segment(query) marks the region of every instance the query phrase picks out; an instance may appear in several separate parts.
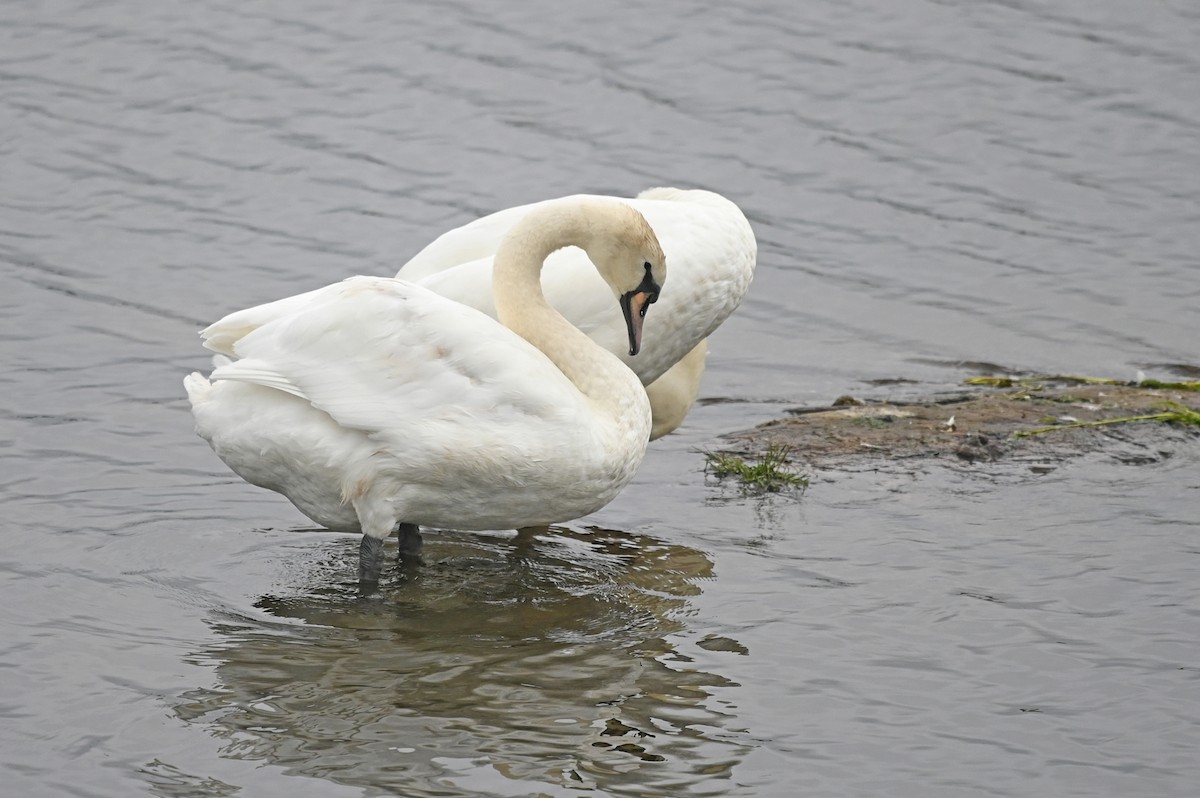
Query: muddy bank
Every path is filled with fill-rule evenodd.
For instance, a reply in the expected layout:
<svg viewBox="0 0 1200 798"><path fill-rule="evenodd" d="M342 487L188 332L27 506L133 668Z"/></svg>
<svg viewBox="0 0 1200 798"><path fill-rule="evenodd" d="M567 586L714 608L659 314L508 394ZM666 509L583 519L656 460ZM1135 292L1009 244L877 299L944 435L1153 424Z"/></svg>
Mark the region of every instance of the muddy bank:
<svg viewBox="0 0 1200 798"><path fill-rule="evenodd" d="M1172 456L1181 447L1200 443L1200 426L1193 417L1190 423L1167 423L1164 418L1091 426L1067 426L1072 424L1180 411L1200 412L1200 393L1192 390L1125 385L1071 383L1052 379L994 386L969 386L960 394L910 403L885 402L864 397L842 397L831 406L790 409L787 417L723 437L723 452L748 457L759 456L771 446L787 446L794 465L827 470L899 469L914 470L936 463L976 467L989 464L1046 472L1067 459L1098 450L1128 464L1154 463ZM1038 434L1029 433L1050 426L1062 428Z"/></svg>

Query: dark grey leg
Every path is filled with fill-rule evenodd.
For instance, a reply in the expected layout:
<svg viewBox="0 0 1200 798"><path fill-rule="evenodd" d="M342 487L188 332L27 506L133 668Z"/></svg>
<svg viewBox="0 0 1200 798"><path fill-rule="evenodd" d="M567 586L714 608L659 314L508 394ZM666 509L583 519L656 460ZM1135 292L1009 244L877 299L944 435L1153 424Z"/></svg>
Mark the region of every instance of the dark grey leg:
<svg viewBox="0 0 1200 798"><path fill-rule="evenodd" d="M397 528L396 533L398 540L398 559L407 564L423 564L421 553L423 546L423 540L417 524L400 523Z"/></svg>
<svg viewBox="0 0 1200 798"><path fill-rule="evenodd" d="M360 544L359 579L360 584L373 585L377 583L384 563L383 552L383 541L368 535L364 534Z"/></svg>
<svg viewBox="0 0 1200 798"><path fill-rule="evenodd" d="M510 556L514 557L520 561L531 560L534 556L536 551L537 535L549 533L549 526L537 526L518 528L513 543L513 548Z"/></svg>

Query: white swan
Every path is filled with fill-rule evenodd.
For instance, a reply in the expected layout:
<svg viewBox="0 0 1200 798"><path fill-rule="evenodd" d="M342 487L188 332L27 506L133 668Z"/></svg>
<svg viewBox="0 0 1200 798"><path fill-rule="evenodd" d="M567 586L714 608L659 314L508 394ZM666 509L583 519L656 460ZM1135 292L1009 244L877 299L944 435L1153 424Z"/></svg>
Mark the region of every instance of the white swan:
<svg viewBox="0 0 1200 798"><path fill-rule="evenodd" d="M652 440L673 431L688 413L697 396L708 346L702 343L738 306L752 279L756 257L756 239L744 215L734 203L712 191L653 188L633 199L612 197L637 209L650 222L672 267L672 290L665 295L647 324L646 346L636 360L623 355L623 322L609 300L609 292L579 249L565 249L552 256L542 282L549 302L604 347L622 357L647 386L653 415ZM492 259L503 236L528 213L546 203L536 203L495 212L442 235L402 266L396 277L417 282L442 295L495 316L490 287Z"/></svg>
<svg viewBox="0 0 1200 798"><path fill-rule="evenodd" d="M655 234L638 212L611 200L573 198L542 204L511 227L495 254L495 302L501 323L414 284L390 278L356 277L318 290L233 313L203 331L207 348L238 358L216 367L209 380L195 372L184 379L198 432L229 467L248 482L285 494L306 516L331 529L363 532L359 580L376 582L382 562L382 541L396 529L403 554L420 547L416 524L476 530L538 526L576 518L603 507L627 484L642 460L651 427L649 403L640 381L623 363L570 324L546 302L539 279L549 254L567 245L581 246L622 310L630 354L639 351L646 308L657 299L667 264Z"/></svg>

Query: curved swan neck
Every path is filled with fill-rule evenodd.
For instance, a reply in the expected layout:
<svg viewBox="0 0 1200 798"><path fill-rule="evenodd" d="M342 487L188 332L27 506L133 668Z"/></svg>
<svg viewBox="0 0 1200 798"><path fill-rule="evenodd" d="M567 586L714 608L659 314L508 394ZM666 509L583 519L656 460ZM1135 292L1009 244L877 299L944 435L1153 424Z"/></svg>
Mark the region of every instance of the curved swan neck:
<svg viewBox="0 0 1200 798"><path fill-rule="evenodd" d="M626 206L594 200L578 200L568 203L556 203L533 210L509 232L496 251L493 270L493 291L498 319L547 355L564 374L588 397L604 405L623 406L627 399L624 389L616 386L631 381L624 379L626 373L643 393L639 382L619 359L595 343L551 306L544 296L540 276L546 258L556 250L573 245L586 250L609 228L621 223L620 210Z"/></svg>

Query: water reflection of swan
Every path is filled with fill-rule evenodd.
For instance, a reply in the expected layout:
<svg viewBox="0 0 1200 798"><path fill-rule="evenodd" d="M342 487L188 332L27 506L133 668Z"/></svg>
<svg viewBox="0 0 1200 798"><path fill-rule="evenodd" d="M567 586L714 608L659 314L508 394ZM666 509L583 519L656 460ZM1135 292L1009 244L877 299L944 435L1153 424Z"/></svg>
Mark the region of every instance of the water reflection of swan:
<svg viewBox="0 0 1200 798"><path fill-rule="evenodd" d="M263 597L257 606L289 623L272 624L229 614L214 623L224 640L198 658L215 664L219 686L187 695L177 711L228 740L225 756L283 764L293 773L409 795L445 794L455 784L465 794L553 794L590 785L613 791L686 791L687 785L723 778L746 751L709 696L729 682L711 673L677 670L666 663L678 657L667 635L684 630L680 617L713 564L702 552L647 537L606 530L581 533L554 527L549 533L525 539L445 533L430 544L427 567L367 598L330 578L344 564L312 553L302 574L289 574L285 582L313 592Z"/></svg>

